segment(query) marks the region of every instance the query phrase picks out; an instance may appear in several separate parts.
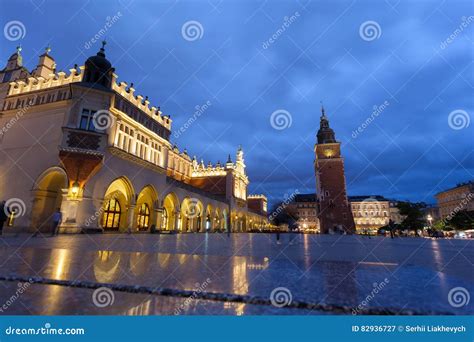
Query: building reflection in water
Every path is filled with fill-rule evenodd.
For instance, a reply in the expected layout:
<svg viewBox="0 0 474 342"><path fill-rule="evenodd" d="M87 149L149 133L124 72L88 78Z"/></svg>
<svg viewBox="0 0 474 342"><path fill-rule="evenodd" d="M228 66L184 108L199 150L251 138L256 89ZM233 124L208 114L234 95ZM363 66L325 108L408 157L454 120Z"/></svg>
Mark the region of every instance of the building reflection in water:
<svg viewBox="0 0 474 342"><path fill-rule="evenodd" d="M150 255L148 253L134 252L130 254L130 270L134 277L135 276L139 276L145 274L150 263L148 261Z"/></svg>
<svg viewBox="0 0 474 342"><path fill-rule="evenodd" d="M53 264L54 269L53 276L55 279L62 280L66 279L66 276L69 270L70 260L70 256L71 251L66 249L54 249L52 252L50 262L52 266Z"/></svg>
<svg viewBox="0 0 474 342"><path fill-rule="evenodd" d="M237 294L244 295L248 294L249 286L248 282L247 267L247 262L246 258L242 257L234 257L232 264L232 293ZM242 303L237 303L228 302L224 303L224 308L235 310L235 315L243 315L245 310L246 304Z"/></svg>
<svg viewBox="0 0 474 342"><path fill-rule="evenodd" d="M160 253L158 255L157 253L158 262L161 268L167 268L169 264L170 260L170 254Z"/></svg>
<svg viewBox="0 0 474 342"><path fill-rule="evenodd" d="M311 258L309 250L309 238L310 240L309 234L303 234L303 238L304 254L305 270L309 270L311 266Z"/></svg>
<svg viewBox="0 0 474 342"><path fill-rule="evenodd" d="M124 314L128 316L138 316L154 314L151 312L152 304L152 299L148 299L142 303L127 310Z"/></svg>
<svg viewBox="0 0 474 342"><path fill-rule="evenodd" d="M446 276L444 272L442 271L444 266L445 266L445 262L443 257L441 254L441 249L439 245L439 241L435 239L431 239L431 249L433 252L433 258L436 264L437 268L441 269L441 270L437 272L437 275L440 280L442 288L446 286Z"/></svg>
<svg viewBox="0 0 474 342"><path fill-rule="evenodd" d="M70 255L72 250L62 249L53 249L50 254L49 264L52 266L51 274L54 279L63 280L67 279L68 274L70 267L71 259ZM64 292L66 288L62 286L45 286L42 298L43 298L44 302L42 306L45 310L42 314L45 315L49 315L58 314L64 305Z"/></svg>
<svg viewBox="0 0 474 342"><path fill-rule="evenodd" d="M93 267L95 277L98 282L111 283L117 280L119 273L119 266L121 258L122 253L118 252L110 251L97 251L96 258L95 256Z"/></svg>

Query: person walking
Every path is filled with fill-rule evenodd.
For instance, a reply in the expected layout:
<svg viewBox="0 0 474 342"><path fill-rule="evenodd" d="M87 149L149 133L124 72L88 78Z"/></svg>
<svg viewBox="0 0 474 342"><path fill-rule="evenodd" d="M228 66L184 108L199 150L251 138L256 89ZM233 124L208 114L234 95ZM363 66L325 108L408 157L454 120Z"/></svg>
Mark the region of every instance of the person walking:
<svg viewBox="0 0 474 342"><path fill-rule="evenodd" d="M52 229L53 227L51 236L59 235L58 234L58 230L59 226L62 221L62 214L60 210L60 208L57 208L53 215L52 220L53 218Z"/></svg>
<svg viewBox="0 0 474 342"><path fill-rule="evenodd" d="M0 235L4 234L3 233L3 227L5 223L8 219L8 217L7 212L8 214L8 208L6 207L6 203L7 202L3 201L1 202L0 203Z"/></svg>
<svg viewBox="0 0 474 342"><path fill-rule="evenodd" d="M395 234L394 235L395 231L394 233L395 227L394 223L390 218L389 223L388 227L389 225L389 227L391 239L393 239Z"/></svg>

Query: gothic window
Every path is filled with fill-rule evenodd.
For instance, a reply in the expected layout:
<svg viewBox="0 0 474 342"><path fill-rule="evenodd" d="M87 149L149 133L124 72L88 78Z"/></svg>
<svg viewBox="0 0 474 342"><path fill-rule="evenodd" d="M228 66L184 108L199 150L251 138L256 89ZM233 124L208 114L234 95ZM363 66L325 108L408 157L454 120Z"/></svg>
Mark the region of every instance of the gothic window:
<svg viewBox="0 0 474 342"><path fill-rule="evenodd" d="M150 214L150 210L148 205L144 203L140 206L137 221L137 226L139 230L147 230L149 226Z"/></svg>
<svg viewBox="0 0 474 342"><path fill-rule="evenodd" d="M104 229L114 230L118 230L119 228L121 214L121 210L120 203L115 199L110 199L107 203L105 207L105 210L103 216L103 222L102 224Z"/></svg>

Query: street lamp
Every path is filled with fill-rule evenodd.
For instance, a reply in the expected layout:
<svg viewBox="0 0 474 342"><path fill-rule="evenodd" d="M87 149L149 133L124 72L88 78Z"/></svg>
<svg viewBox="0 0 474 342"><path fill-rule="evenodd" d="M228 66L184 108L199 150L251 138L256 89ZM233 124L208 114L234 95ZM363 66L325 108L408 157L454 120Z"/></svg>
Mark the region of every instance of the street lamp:
<svg viewBox="0 0 474 342"><path fill-rule="evenodd" d="M431 215L429 213L427 216L427 219L431 228L432 225L432 221L433 219Z"/></svg>
<svg viewBox="0 0 474 342"><path fill-rule="evenodd" d="M71 193L74 197L78 197L77 196L79 192L80 186L78 182L76 180L72 185L71 189Z"/></svg>

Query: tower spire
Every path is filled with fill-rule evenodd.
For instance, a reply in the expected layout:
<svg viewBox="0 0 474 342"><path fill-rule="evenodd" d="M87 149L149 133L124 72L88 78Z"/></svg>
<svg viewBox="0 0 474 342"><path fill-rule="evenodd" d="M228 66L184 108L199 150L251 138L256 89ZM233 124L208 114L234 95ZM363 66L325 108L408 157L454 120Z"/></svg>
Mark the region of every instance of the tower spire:
<svg viewBox="0 0 474 342"><path fill-rule="evenodd" d="M336 141L335 135L334 131L330 128L329 124L329 120L327 116L326 115L325 110L323 106L321 106L320 128L319 129L317 133L317 138L318 144L333 143L337 142Z"/></svg>

